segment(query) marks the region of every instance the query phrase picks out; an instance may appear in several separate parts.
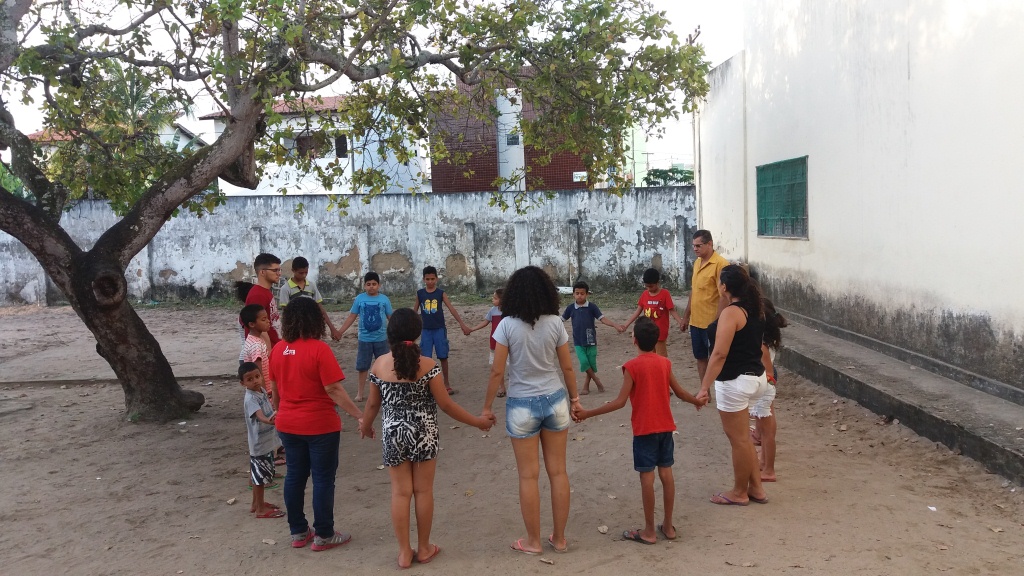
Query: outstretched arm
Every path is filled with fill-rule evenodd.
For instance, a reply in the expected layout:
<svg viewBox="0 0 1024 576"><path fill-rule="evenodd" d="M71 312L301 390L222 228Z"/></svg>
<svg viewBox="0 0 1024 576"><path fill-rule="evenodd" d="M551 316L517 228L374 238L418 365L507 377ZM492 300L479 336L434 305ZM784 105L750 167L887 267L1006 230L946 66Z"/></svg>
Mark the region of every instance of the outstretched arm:
<svg viewBox="0 0 1024 576"><path fill-rule="evenodd" d="M354 418L360 421L363 417L363 412L356 406L347 393L340 380L325 387L325 391L337 405Z"/></svg>
<svg viewBox="0 0 1024 576"><path fill-rule="evenodd" d="M683 388L678 382L674 374L670 372L669 379L669 385L673 393L680 399L692 404L699 410L708 403L708 398L706 398L699 400Z"/></svg>
<svg viewBox="0 0 1024 576"><path fill-rule="evenodd" d="M489 430L494 424L496 420L495 416L491 413L489 417L479 416L475 416L471 414L460 405L452 399L446 388L442 374L439 373L430 380L429 385L430 390L439 408L454 419L465 424L476 427L484 431Z"/></svg>
<svg viewBox="0 0 1024 576"><path fill-rule="evenodd" d="M468 335L468 327L463 320L461 316L452 304L446 292L443 295L443 302L448 308L453 317L458 323L464 334Z"/></svg>
<svg viewBox="0 0 1024 576"><path fill-rule="evenodd" d="M343 323L339 331L339 336L343 336L347 330L358 318L358 314L350 312Z"/></svg>
<svg viewBox="0 0 1024 576"><path fill-rule="evenodd" d="M323 306L321 302L316 302L330 331L332 339L336 341L340 339L341 333L334 325L327 311Z"/></svg>
<svg viewBox="0 0 1024 576"><path fill-rule="evenodd" d="M578 421L582 421L588 418L605 414L623 408L628 400L633 384L632 378L628 371L623 370L623 383L618 396L613 400L604 404L601 406L592 410L588 410L580 409L576 414Z"/></svg>
<svg viewBox="0 0 1024 576"><path fill-rule="evenodd" d="M643 311L642 307L638 306L636 310L628 319L622 326L624 331L630 325L641 315Z"/></svg>
<svg viewBox="0 0 1024 576"><path fill-rule="evenodd" d="M359 421L360 438L374 438L373 424L381 405L381 398L379 388L375 385L371 384L368 397L362 417Z"/></svg>

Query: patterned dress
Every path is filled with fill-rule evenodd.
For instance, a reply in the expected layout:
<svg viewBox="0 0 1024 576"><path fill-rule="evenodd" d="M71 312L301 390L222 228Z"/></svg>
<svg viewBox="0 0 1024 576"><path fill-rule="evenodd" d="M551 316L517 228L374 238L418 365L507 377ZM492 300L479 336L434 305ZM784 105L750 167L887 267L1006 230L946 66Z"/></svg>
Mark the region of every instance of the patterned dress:
<svg viewBox="0 0 1024 576"><path fill-rule="evenodd" d="M396 466L405 461L420 462L436 458L439 445L439 437L437 423L437 405L429 388L429 381L442 372L437 364L416 382L393 382L382 380L370 371L369 380L379 389L382 400L382 429L383 463L387 466Z"/></svg>

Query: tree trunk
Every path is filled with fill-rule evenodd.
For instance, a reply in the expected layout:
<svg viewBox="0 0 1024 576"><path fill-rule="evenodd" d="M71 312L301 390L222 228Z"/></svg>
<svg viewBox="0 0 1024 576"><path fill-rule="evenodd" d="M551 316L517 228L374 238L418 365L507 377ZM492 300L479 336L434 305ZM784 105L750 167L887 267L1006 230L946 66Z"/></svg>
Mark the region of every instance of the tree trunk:
<svg viewBox="0 0 1024 576"><path fill-rule="evenodd" d="M97 351L111 366L123 388L127 413L131 420L165 421L182 417L201 408L205 401L201 393L183 389L178 385L170 365L157 342L128 301L124 270L112 259L90 252L76 254L66 283L54 281L70 300L72 306L97 340Z"/></svg>

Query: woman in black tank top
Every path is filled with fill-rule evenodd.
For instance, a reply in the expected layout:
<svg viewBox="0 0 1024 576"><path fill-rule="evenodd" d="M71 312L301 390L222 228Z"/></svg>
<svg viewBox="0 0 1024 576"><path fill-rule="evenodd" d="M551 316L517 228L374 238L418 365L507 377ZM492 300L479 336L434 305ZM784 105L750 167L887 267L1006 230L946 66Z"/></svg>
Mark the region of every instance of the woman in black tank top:
<svg viewBox="0 0 1024 576"><path fill-rule="evenodd" d="M747 505L751 501L767 503L767 496L761 483L757 454L749 434L747 410L750 403L768 390L761 358L761 347L764 329L764 317L760 290L741 266L729 265L721 270L718 291L731 302L708 328L712 351L697 400L706 402L712 384L716 389L716 402L724 430L730 440L734 473L734 485L731 490L718 493L711 497L711 503L727 505Z"/></svg>

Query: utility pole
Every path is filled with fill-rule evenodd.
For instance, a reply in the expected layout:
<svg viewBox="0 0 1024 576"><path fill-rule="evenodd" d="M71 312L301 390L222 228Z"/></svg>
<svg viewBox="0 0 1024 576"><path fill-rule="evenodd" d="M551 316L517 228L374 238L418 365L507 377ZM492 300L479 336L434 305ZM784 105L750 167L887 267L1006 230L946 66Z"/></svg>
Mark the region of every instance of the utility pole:
<svg viewBox="0 0 1024 576"><path fill-rule="evenodd" d="M649 172L650 168L650 162L649 160L650 156L654 154L655 153L649 152L644 152L646 164L646 168Z"/></svg>

